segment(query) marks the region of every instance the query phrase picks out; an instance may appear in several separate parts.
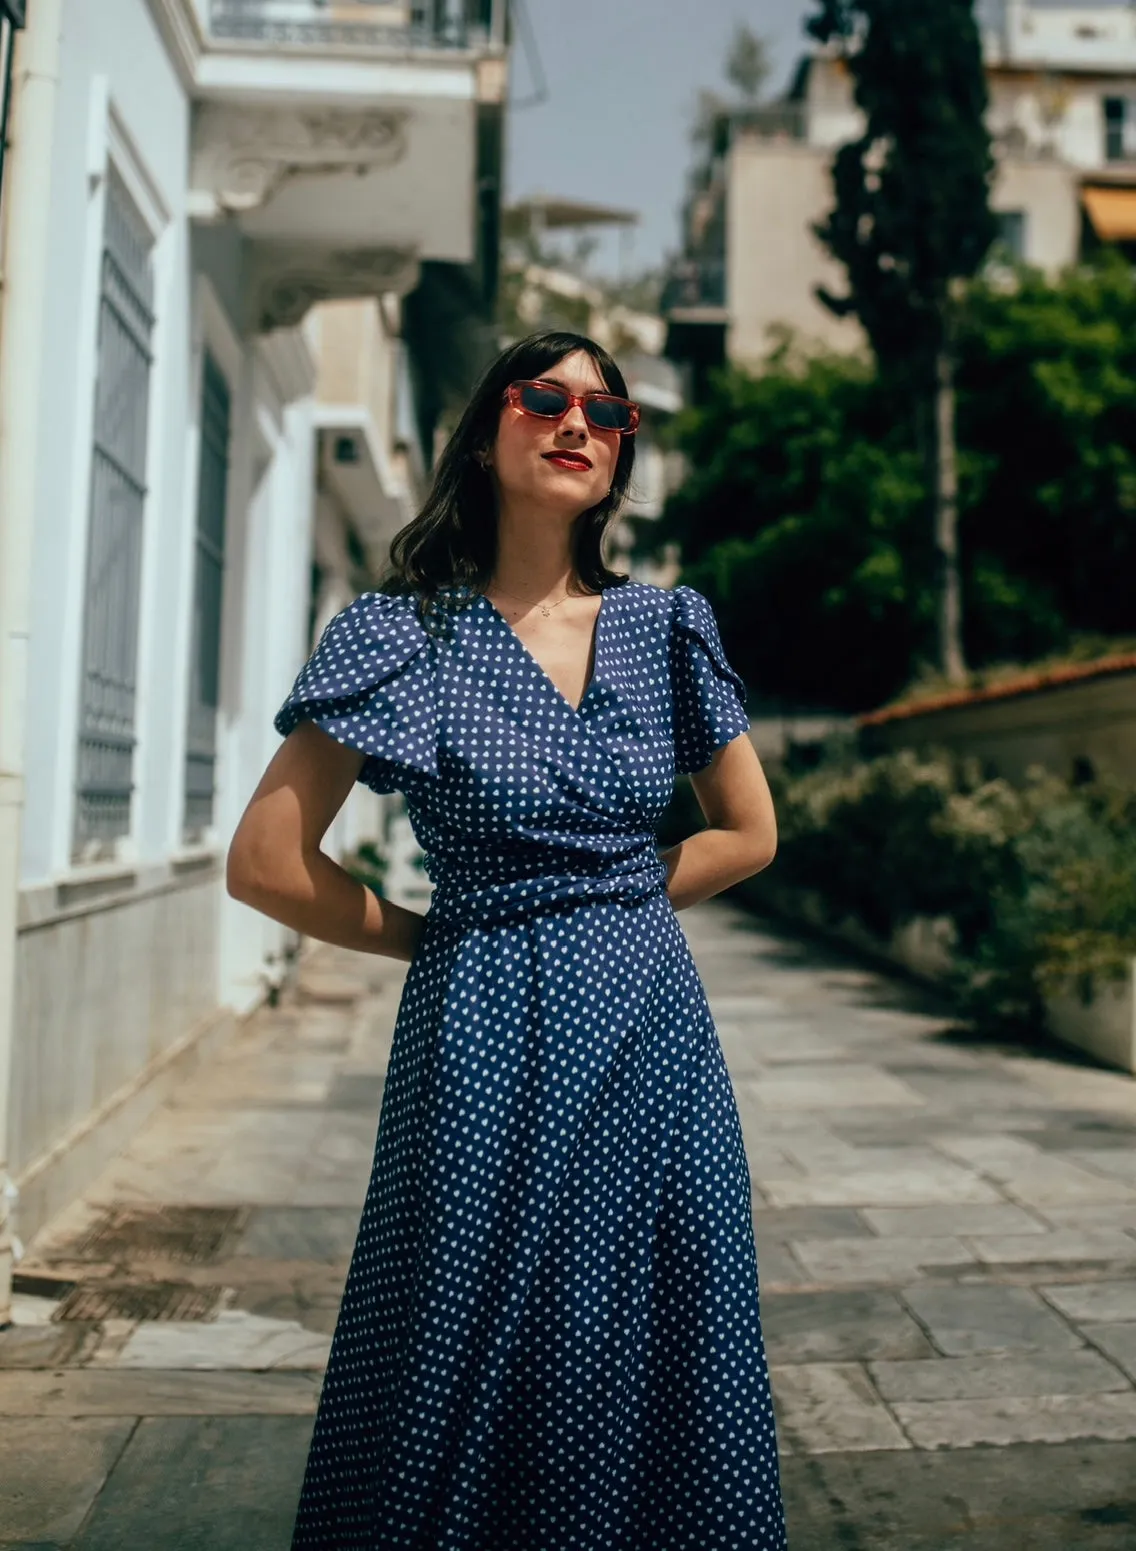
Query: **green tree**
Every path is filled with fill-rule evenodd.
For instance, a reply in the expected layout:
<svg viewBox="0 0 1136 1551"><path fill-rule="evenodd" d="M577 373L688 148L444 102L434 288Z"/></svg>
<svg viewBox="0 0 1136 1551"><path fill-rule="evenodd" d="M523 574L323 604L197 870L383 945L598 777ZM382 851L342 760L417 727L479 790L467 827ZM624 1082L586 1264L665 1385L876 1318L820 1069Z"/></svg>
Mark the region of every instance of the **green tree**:
<svg viewBox="0 0 1136 1551"><path fill-rule="evenodd" d="M738 24L727 53L724 72L726 78L750 105L758 100L771 72L771 64L766 40L743 24Z"/></svg>
<svg viewBox="0 0 1136 1551"><path fill-rule="evenodd" d="M987 94L980 39L971 0L938 0L932 5L911 4L911 0L819 0L820 14L808 22L816 39L842 47L855 83L855 97L866 121L863 135L838 151L833 167L836 207L817 233L847 272L849 293L841 298L822 291L822 299L838 315L858 315L884 372L905 384L916 406L927 464L937 575L937 637L940 668L953 683L965 679L958 546L958 467L956 445L956 355L962 285L977 274L996 236L996 223L988 204L994 162L985 121Z"/></svg>
<svg viewBox="0 0 1136 1551"><path fill-rule="evenodd" d="M783 344L757 378L736 370L718 377L705 404L682 415L677 431L690 473L651 533L654 543L677 543L683 556L683 580L714 597L730 655L745 678L764 696L849 710L881 703L904 687L914 661L927 651L933 622L922 509L921 469L910 428L870 363L836 355L801 358Z"/></svg>
<svg viewBox="0 0 1136 1551"><path fill-rule="evenodd" d="M683 579L708 591L719 605L728 648L759 694L859 710L896 696L936 662L937 602L935 553L925 514L925 476L913 426L895 382L866 360L802 355L783 343L754 378L736 370L719 376L705 405L683 415L676 430L690 471L651 533L654 540L677 543L684 558ZM960 490L960 562L967 599L965 650L975 674L1041 659L1092 657L1136 642L1136 281L1136 272L1116 253L1052 280L1023 268L1009 286L1003 275L974 283L956 335Z"/></svg>
<svg viewBox="0 0 1136 1551"><path fill-rule="evenodd" d="M1119 637L1136 633L1136 353L1136 271L1115 251L1066 272L1055 284L1038 272L1021 270L1012 286L992 282L974 286L958 337L959 436L967 457L960 527L968 590L967 648L980 660L1023 659L1076 644L1082 636ZM1014 614L996 605L1002 578L1010 578L1027 605Z"/></svg>

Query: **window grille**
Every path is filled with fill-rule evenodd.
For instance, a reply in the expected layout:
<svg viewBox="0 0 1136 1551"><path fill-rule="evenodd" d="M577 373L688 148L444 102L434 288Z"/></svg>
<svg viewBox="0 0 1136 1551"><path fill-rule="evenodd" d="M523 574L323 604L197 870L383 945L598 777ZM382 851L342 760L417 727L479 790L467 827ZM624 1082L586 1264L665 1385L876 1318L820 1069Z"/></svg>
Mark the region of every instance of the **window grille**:
<svg viewBox="0 0 1136 1551"><path fill-rule="evenodd" d="M1104 105L1105 125L1105 154L1107 162L1136 160L1136 98L1115 97L1105 99Z"/></svg>
<svg viewBox="0 0 1136 1551"><path fill-rule="evenodd" d="M123 185L112 172L108 177L102 267L83 636L74 852L79 860L112 854L115 840L130 833L135 739L137 649L141 563L146 491L145 480L154 296L151 237Z"/></svg>
<svg viewBox="0 0 1136 1551"><path fill-rule="evenodd" d="M1026 257L1027 237L1027 213L1022 210L1007 210L995 213L998 231L995 247L1001 250L1002 254L1014 261L1024 261Z"/></svg>
<svg viewBox="0 0 1136 1551"><path fill-rule="evenodd" d="M217 714L220 688L220 654L231 403L227 382L212 356L206 352L203 371L193 615L185 778L184 832L186 840L200 840L213 822L214 810Z"/></svg>

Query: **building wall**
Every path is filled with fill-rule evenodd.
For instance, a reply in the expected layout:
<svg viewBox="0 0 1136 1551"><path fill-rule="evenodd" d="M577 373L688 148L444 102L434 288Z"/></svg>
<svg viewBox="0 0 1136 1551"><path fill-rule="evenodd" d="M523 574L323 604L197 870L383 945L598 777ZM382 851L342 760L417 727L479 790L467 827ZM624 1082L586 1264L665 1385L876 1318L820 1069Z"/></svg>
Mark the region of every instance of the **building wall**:
<svg viewBox="0 0 1136 1551"><path fill-rule="evenodd" d="M24 820L17 944L17 1017L10 1104L20 1234L26 1239L119 1149L163 1095L171 1073L261 997L292 944L291 934L228 898L223 885L224 849L246 802L279 741L270 723L310 645L307 635L314 432L302 349L285 341L269 349L240 333L241 243L220 229L193 241L186 212L190 109L144 0L67 0L64 18L58 117L49 190L51 234L40 462L34 513ZM99 863L76 863L72 845L104 226L108 178L114 169L153 237L154 306L138 627L136 737L130 834ZM213 827L201 844L183 841L185 758L193 619L201 383L206 349L223 371L232 399L216 801Z"/></svg>
<svg viewBox="0 0 1136 1551"><path fill-rule="evenodd" d="M29 772L21 871L26 883L46 882L69 869L94 397L99 280L108 162L117 167L157 228L154 256L157 326L155 334L148 467L150 492L143 586L151 586L156 552L150 539L169 524L180 525L184 502L189 335L176 321L188 315L189 282L186 223L181 216L189 127L187 100L145 7L130 0L111 0L96 9L71 0L65 11L54 159L50 191L52 238L44 358L59 368L45 372L40 414L50 433L41 437L32 597L27 760ZM139 658L152 676L168 680L174 671L167 612L143 618ZM137 795L136 836L140 856L153 853L168 795L160 786ZM146 740L166 736L161 705L139 726L144 761Z"/></svg>
<svg viewBox="0 0 1136 1551"><path fill-rule="evenodd" d="M832 206L830 154L823 148L788 142L772 142L743 134L732 151L728 197L727 266L730 320L728 350L731 360L755 368L770 349L770 328L787 325L806 339L844 352L859 349L864 335L856 322L836 318L817 299L814 288L822 283L838 294L846 288L842 269L826 254L811 228Z"/></svg>
<svg viewBox="0 0 1136 1551"><path fill-rule="evenodd" d="M1077 177L1071 167L1056 161L1006 159L1000 161L990 205L998 212L1023 212L1025 219L1023 259L1054 275L1077 259L1081 240L1081 215Z"/></svg>
<svg viewBox="0 0 1136 1551"><path fill-rule="evenodd" d="M772 329L786 325L807 340L841 351L857 350L865 343L857 322L834 317L816 297L820 285L839 295L847 290L844 271L825 251L812 230L832 208L831 153L823 147L740 136L731 157L728 240L729 354L733 361L755 368L768 352ZM1079 250L1081 223L1077 179L1072 169L1058 162L1002 160L991 200L996 210L1025 212L1025 259L1053 273L1076 259Z"/></svg>
<svg viewBox="0 0 1136 1551"><path fill-rule="evenodd" d="M1067 780L1077 773L1080 761L1088 760L1097 775L1127 781L1136 767L1136 672L1113 674L1004 699L982 701L900 718L865 729L865 741L872 749L923 748L939 746L986 760L998 774L1013 782L1023 782L1030 765L1036 764Z"/></svg>
<svg viewBox="0 0 1136 1551"><path fill-rule="evenodd" d="M992 69L989 76L991 132L997 137L1016 139L1036 152L1057 157L1085 173L1122 165L1107 160L1105 102L1112 97L1136 98L1136 65L1130 73L1085 76L1025 70Z"/></svg>

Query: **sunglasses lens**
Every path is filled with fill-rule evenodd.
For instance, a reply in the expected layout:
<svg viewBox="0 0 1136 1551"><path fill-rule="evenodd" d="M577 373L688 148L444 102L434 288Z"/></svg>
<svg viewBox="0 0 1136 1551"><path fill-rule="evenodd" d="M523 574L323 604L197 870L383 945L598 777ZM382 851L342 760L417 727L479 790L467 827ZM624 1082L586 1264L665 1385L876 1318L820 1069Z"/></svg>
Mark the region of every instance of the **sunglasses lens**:
<svg viewBox="0 0 1136 1551"><path fill-rule="evenodd" d="M550 417L564 415L568 406L568 399L563 391L553 386L531 383L522 386L520 392L520 402L523 409L530 413Z"/></svg>
<svg viewBox="0 0 1136 1551"><path fill-rule="evenodd" d="M631 410L628 404L617 399L594 399L588 403L586 412L588 420L595 428L610 431L626 431L631 423Z"/></svg>

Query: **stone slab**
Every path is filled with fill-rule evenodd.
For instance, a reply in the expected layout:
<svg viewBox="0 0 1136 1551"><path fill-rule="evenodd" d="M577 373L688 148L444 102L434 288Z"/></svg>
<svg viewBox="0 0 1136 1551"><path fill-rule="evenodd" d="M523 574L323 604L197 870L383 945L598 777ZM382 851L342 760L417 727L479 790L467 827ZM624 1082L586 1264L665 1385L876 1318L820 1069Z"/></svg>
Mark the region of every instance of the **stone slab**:
<svg viewBox="0 0 1136 1551"><path fill-rule="evenodd" d="M1071 1207L1056 1205L1046 1207L1038 1214L1053 1226L1078 1228L1101 1227L1119 1229L1136 1234L1136 1203L1107 1203L1103 1204L1087 1204Z"/></svg>
<svg viewBox="0 0 1136 1551"><path fill-rule="evenodd" d="M1084 1345L1072 1330L1029 1288L996 1286L942 1287L926 1286L906 1289L902 1298L945 1356L962 1356L1017 1350L1067 1350Z"/></svg>
<svg viewBox="0 0 1136 1551"><path fill-rule="evenodd" d="M1123 1392L1130 1387L1116 1367L1091 1350L1071 1350L1060 1352L1036 1352L1029 1355L992 1355L941 1359L930 1361L874 1361L867 1365L874 1383L885 1401L927 1401Z"/></svg>
<svg viewBox="0 0 1136 1551"><path fill-rule="evenodd" d="M359 1214L349 1209L289 1208L260 1208L253 1211L234 1252L241 1257L302 1261L344 1260L350 1257L358 1230Z"/></svg>
<svg viewBox="0 0 1136 1551"><path fill-rule="evenodd" d="M181 1551L288 1551L311 1429L310 1418L275 1417L202 1419L165 1417L144 1420L121 1457L72 1551L123 1551L129 1547L177 1548Z"/></svg>
<svg viewBox="0 0 1136 1551"><path fill-rule="evenodd" d="M13 1325L0 1332L0 1369L44 1369L62 1366L76 1361L95 1338L97 1327L80 1322L72 1324L49 1324Z"/></svg>
<svg viewBox="0 0 1136 1551"><path fill-rule="evenodd" d="M1033 1143L1017 1136L999 1135L945 1134L941 1133L933 1137L934 1147L946 1156L984 1173L995 1180L1006 1179L1036 1165L1043 1165L1047 1163Z"/></svg>
<svg viewBox="0 0 1136 1551"><path fill-rule="evenodd" d="M1069 1155L1072 1162L1087 1169L1117 1178L1136 1185L1136 1138L1130 1138L1128 1147L1076 1150Z"/></svg>
<svg viewBox="0 0 1136 1551"><path fill-rule="evenodd" d="M782 1462L782 1478L791 1551L1131 1551L1136 1542L1136 1444L1081 1442L1049 1445L1019 1445L1000 1450L869 1452L791 1457Z"/></svg>
<svg viewBox="0 0 1136 1551"><path fill-rule="evenodd" d="M1009 1177L999 1182L1006 1196L1020 1204L1041 1209L1053 1206L1090 1205L1113 1203L1136 1204L1136 1190L1125 1182L1094 1174L1058 1160L1052 1165Z"/></svg>
<svg viewBox="0 0 1136 1551"><path fill-rule="evenodd" d="M1111 1323L1136 1321L1136 1278L1114 1281L1080 1284L1046 1285L1041 1290L1048 1301L1069 1318L1079 1323L1098 1321Z"/></svg>
<svg viewBox="0 0 1136 1551"><path fill-rule="evenodd" d="M928 1402L895 1402L893 1409L903 1427L916 1446L924 1449L969 1448L981 1445L1000 1447L1023 1443L1061 1443L1075 1439L1136 1440L1136 1391L1122 1393L1019 1397Z"/></svg>
<svg viewBox="0 0 1136 1551"><path fill-rule="evenodd" d="M123 1348L116 1363L121 1369L274 1371L299 1370L322 1372L327 1362L331 1340L292 1322L269 1318L234 1309L221 1310L213 1320L201 1322L152 1322L139 1324Z"/></svg>
<svg viewBox="0 0 1136 1551"><path fill-rule="evenodd" d="M871 1237L871 1233L857 1210L841 1208L805 1208L759 1209L753 1213L754 1229L760 1241L774 1241L788 1244L793 1239L810 1239Z"/></svg>
<svg viewBox="0 0 1136 1551"><path fill-rule="evenodd" d="M763 1182L764 1191L773 1207L887 1207L964 1204L1002 1204L1005 1198L990 1184L964 1168L951 1165L944 1160L942 1166L932 1171L912 1174L896 1171L856 1172Z"/></svg>
<svg viewBox="0 0 1136 1551"><path fill-rule="evenodd" d="M1102 1228L1080 1230L1069 1228L1038 1234L989 1237L976 1236L968 1240L978 1260L989 1265L1011 1265L1067 1262L1136 1264L1136 1239L1121 1231Z"/></svg>
<svg viewBox="0 0 1136 1551"><path fill-rule="evenodd" d="M762 1327L771 1360L779 1363L841 1361L875 1358L914 1359L932 1357L934 1350L923 1331L893 1293L879 1290L850 1290L771 1295L762 1299Z"/></svg>
<svg viewBox="0 0 1136 1551"><path fill-rule="evenodd" d="M794 1241L791 1247L796 1257L817 1282L835 1286L869 1282L879 1282L902 1285L919 1278L924 1267L942 1267L974 1264L974 1254L956 1238L941 1237L920 1239L862 1239Z"/></svg>
<svg viewBox="0 0 1136 1551"><path fill-rule="evenodd" d="M861 1214L875 1234L887 1237L946 1237L984 1235L1020 1235L1046 1232L1045 1225L1022 1208L1008 1204L958 1205L894 1208L864 1207Z"/></svg>
<svg viewBox="0 0 1136 1551"><path fill-rule="evenodd" d="M79 1529L94 1500L129 1439L135 1425L133 1420L94 1418L67 1420L2 1416L0 1420L0 1545L24 1542L69 1542Z"/></svg>
<svg viewBox="0 0 1136 1551"><path fill-rule="evenodd" d="M1085 1326L1085 1335L1103 1352L1132 1380L1136 1382L1136 1323L1104 1323Z"/></svg>
<svg viewBox="0 0 1136 1551"><path fill-rule="evenodd" d="M142 1416L305 1415L315 1412L322 1378L314 1373L199 1373L90 1369L51 1372L0 1372L0 1417L138 1417Z"/></svg>
<svg viewBox="0 0 1136 1551"><path fill-rule="evenodd" d="M758 1268L760 1285L763 1289L772 1286L798 1285L808 1283L812 1279L787 1248L779 1243L758 1244Z"/></svg>
<svg viewBox="0 0 1136 1551"><path fill-rule="evenodd" d="M777 1410L779 1434L783 1432L794 1453L819 1453L885 1449L902 1450L911 1446L858 1364L815 1364L772 1368L771 1379Z"/></svg>
<svg viewBox="0 0 1136 1551"><path fill-rule="evenodd" d="M789 1109L823 1110L855 1108L861 1106L919 1108L926 1102L909 1084L878 1068L852 1063L829 1063L816 1066L780 1067L765 1077L746 1082L743 1086L762 1109L784 1110Z"/></svg>

